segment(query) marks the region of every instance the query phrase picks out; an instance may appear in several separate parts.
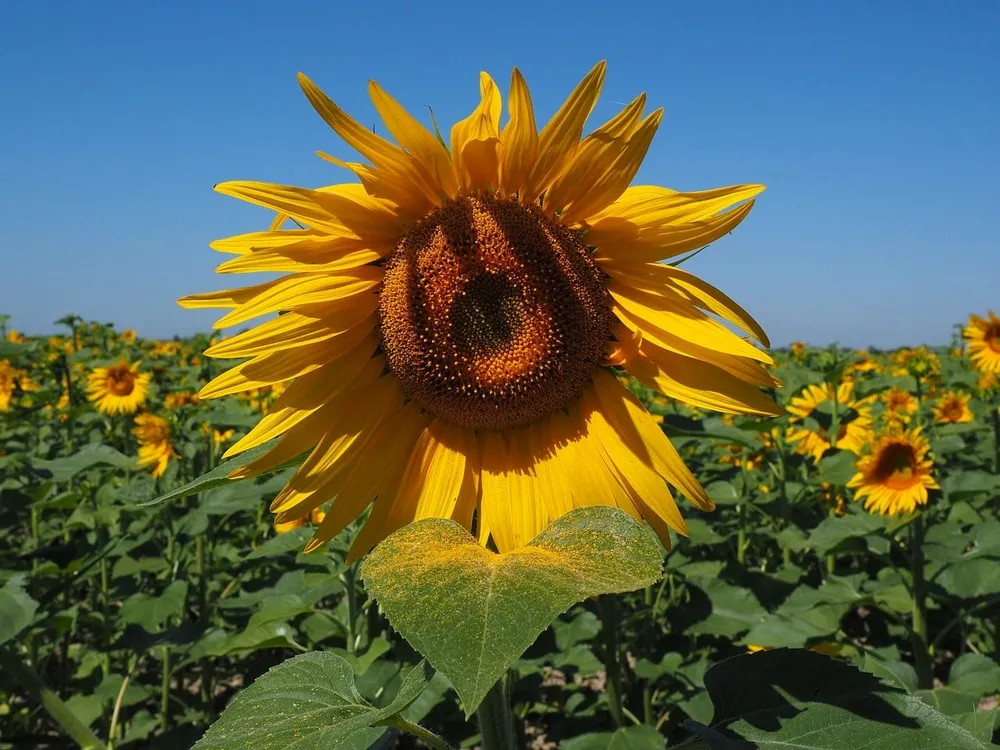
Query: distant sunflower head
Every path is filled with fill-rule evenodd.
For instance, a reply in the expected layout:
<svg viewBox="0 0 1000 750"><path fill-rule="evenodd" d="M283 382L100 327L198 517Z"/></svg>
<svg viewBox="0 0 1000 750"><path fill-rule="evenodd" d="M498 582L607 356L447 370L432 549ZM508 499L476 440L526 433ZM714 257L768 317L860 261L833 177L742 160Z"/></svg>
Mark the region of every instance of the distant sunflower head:
<svg viewBox="0 0 1000 750"><path fill-rule="evenodd" d="M886 433L872 436L866 452L857 462L857 472L846 486L855 489L856 499L865 498L865 508L871 512L886 515L900 515L912 512L919 506L927 505L929 489L939 489L933 477L933 462L928 458L929 444L925 436L921 435L921 427L906 431L892 430Z"/></svg>
<svg viewBox="0 0 1000 750"><path fill-rule="evenodd" d="M855 351L856 359L847 366L844 371L845 377L858 374L871 373L878 373L883 369L881 364L876 360L866 351Z"/></svg>
<svg viewBox="0 0 1000 750"><path fill-rule="evenodd" d="M969 322L962 333L967 343L967 350L976 368L983 372L990 373L1000 373L1000 318L989 310L987 319L976 315L970 315Z"/></svg>
<svg viewBox="0 0 1000 750"><path fill-rule="evenodd" d="M97 368L88 375L88 386L87 391L88 399L95 404L98 410L106 414L131 414L136 412L146 401L151 374L139 372L140 362L129 364L124 361L115 365Z"/></svg>
<svg viewBox="0 0 1000 750"><path fill-rule="evenodd" d="M685 534L685 525L664 479L706 510L714 506L653 418L619 380L627 373L646 386L692 406L730 413L775 414L776 406L761 390L779 384L766 368L774 361L750 339L769 345L759 325L730 298L692 274L660 261L697 250L728 233L746 217L762 185L739 185L700 192L680 192L656 186L630 186L660 123L663 110L646 113L642 94L586 137L583 129L603 87L605 64L595 66L546 125L538 129L527 83L515 68L503 126L501 93L490 75L479 75L479 104L443 138L422 125L374 81L368 90L393 142L351 118L303 75L299 82L316 111L365 162L325 159L352 172L359 182L312 189L253 182L224 182L216 190L276 212L271 228L218 241L212 247L235 256L218 267L221 272L275 272L287 274L264 284L183 298L184 306L229 308L216 327L229 327L275 311L282 315L208 347L207 356L247 359L208 384L199 395L205 398L243 392L263 414L260 424L226 451L228 457L279 437L269 452L231 475L251 477L309 451L299 470L271 504L279 523L296 521L335 497L306 550L322 545L375 503L350 552L353 560L400 526L424 517L451 518L504 551L527 543L551 521L576 506L605 503L649 522L666 543L668 527ZM745 337L732 333L717 317L741 329Z"/></svg>
<svg viewBox="0 0 1000 750"><path fill-rule="evenodd" d="M170 410L178 409L183 407L196 405L200 403L200 399L193 393L189 391L181 391L164 395L164 408Z"/></svg>
<svg viewBox="0 0 1000 750"><path fill-rule="evenodd" d="M971 398L969 394L956 391L945 391L937 400L932 409L935 422L939 424L954 423L965 423L973 421L974 417L969 405Z"/></svg>
<svg viewBox="0 0 1000 750"><path fill-rule="evenodd" d="M0 412L4 412L8 411L17 386L16 371L8 360L0 360Z"/></svg>
<svg viewBox="0 0 1000 750"><path fill-rule="evenodd" d="M894 353L893 358L895 366L893 374L897 376L910 375L918 379L923 380L936 376L940 371L940 363L937 355L926 347L922 346L915 348L905 348Z"/></svg>
<svg viewBox="0 0 1000 750"><path fill-rule="evenodd" d="M796 360L804 359L807 352L807 348L805 342L797 341L792 343L790 347L792 355Z"/></svg>
<svg viewBox="0 0 1000 750"><path fill-rule="evenodd" d="M871 407L871 398L859 399L854 396L853 381L843 381L835 389L828 383L807 385L800 394L792 398L786 408L790 415L792 423L787 432L788 441L795 444L795 451L800 454L810 456L818 462L829 449L843 449L859 453L872 426ZM834 436L834 423L837 427Z"/></svg>
<svg viewBox="0 0 1000 750"><path fill-rule="evenodd" d="M152 466L152 477L160 477L165 473L170 461L176 454L171 441L171 430L170 423L162 417L155 415L144 413L135 417L135 424L133 431L139 445L138 457L140 466Z"/></svg>
<svg viewBox="0 0 1000 750"><path fill-rule="evenodd" d="M908 423L919 407L917 399L907 391L897 388L892 388L882 393L882 399L885 411L884 416L889 421L903 423Z"/></svg>

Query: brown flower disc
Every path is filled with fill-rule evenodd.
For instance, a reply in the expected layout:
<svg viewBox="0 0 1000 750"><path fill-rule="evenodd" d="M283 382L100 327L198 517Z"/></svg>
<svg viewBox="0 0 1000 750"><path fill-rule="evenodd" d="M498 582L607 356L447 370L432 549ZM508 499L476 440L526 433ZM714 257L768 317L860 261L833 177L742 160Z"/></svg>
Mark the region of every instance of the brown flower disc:
<svg viewBox="0 0 1000 750"><path fill-rule="evenodd" d="M613 319L604 277L578 231L563 226L536 207L484 194L464 197L443 206L416 224L401 240L387 261L379 311L383 346L392 372L397 376L405 393L431 414L468 428L499 429L532 423L559 408L578 395L602 359Z"/></svg>

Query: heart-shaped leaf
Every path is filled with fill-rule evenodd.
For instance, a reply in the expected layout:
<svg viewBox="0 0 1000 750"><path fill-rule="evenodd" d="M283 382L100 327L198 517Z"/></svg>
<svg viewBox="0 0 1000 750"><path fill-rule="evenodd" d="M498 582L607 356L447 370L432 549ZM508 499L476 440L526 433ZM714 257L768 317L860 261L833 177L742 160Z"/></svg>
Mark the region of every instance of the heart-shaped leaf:
<svg viewBox="0 0 1000 750"><path fill-rule="evenodd" d="M474 711L492 686L558 615L577 602L591 596L635 590L659 580L662 568L662 550L651 532L617 508L595 506L576 509L562 516L524 547L499 555L484 548L460 525L445 519L420 520L392 534L373 551L360 570L367 588L378 601L392 625L438 670L448 677L462 699L467 716Z"/></svg>
<svg viewBox="0 0 1000 750"><path fill-rule="evenodd" d="M313 652L294 657L273 668L236 696L220 717L194 746L195 750L364 750L383 733L378 726L402 711L419 696L432 674L424 661L406 675L395 699L385 708L372 707L357 691L350 663L332 653Z"/></svg>

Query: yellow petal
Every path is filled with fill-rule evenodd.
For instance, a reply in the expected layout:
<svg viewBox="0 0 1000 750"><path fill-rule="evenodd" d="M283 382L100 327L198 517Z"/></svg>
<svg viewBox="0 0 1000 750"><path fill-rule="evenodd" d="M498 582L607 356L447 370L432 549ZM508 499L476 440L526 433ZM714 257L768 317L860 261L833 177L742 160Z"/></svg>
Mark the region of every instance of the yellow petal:
<svg viewBox="0 0 1000 750"><path fill-rule="evenodd" d="M546 193L545 206L547 210L558 213L585 194L590 188L590 184L601 178L624 150L641 117L646 98L643 93L625 107L614 117L585 138L580 144L567 168L560 174Z"/></svg>
<svg viewBox="0 0 1000 750"><path fill-rule="evenodd" d="M539 134L537 157L530 174L520 194L521 201L531 202L547 188L559 174L578 146L584 125L599 97L603 83L607 63L601 61L590 71Z"/></svg>
<svg viewBox="0 0 1000 750"><path fill-rule="evenodd" d="M360 344L336 359L298 378L280 395L260 421L250 432L234 444L224 453L223 458L228 458L254 447L282 434L316 411L324 404L352 386L356 378L360 376L375 349L376 339L374 335L369 335Z"/></svg>
<svg viewBox="0 0 1000 750"><path fill-rule="evenodd" d="M234 308L246 303L258 295L265 293L280 283L282 279L278 279L256 285L207 293L189 295L179 299L178 304L187 309L224 308Z"/></svg>
<svg viewBox="0 0 1000 750"><path fill-rule="evenodd" d="M630 264L606 263L602 267L605 272L622 283L653 294L662 295L672 294L685 298L691 303L719 316L742 329L766 346L770 345L767 335L756 321L739 305L721 291L687 271L664 264L652 263L634 265Z"/></svg>
<svg viewBox="0 0 1000 750"><path fill-rule="evenodd" d="M637 456L648 456L654 469L663 477L703 510L713 510L715 505L680 457L670 441L638 400L609 373L600 369L594 375L594 391L600 406L600 412L615 431Z"/></svg>
<svg viewBox="0 0 1000 750"><path fill-rule="evenodd" d="M215 322L214 327L221 328L238 324L262 315L282 310L289 310L304 305L338 302L346 302L348 298L367 292L381 284L384 273L382 269L370 265L333 274L303 273L285 277L276 284L258 294Z"/></svg>
<svg viewBox="0 0 1000 750"><path fill-rule="evenodd" d="M658 109L646 117L611 164L601 169L594 178L586 183L586 190L568 205L561 220L569 224L585 220L611 203L621 195L635 176L647 153L652 140L662 120L663 110Z"/></svg>
<svg viewBox="0 0 1000 750"><path fill-rule="evenodd" d="M378 298L375 294L363 295L353 304L332 309L319 309L309 315L297 312L288 312L242 333L213 345L203 353L207 356L221 358L232 358L249 357L273 351L284 350L330 340L365 322L376 310Z"/></svg>
<svg viewBox="0 0 1000 750"><path fill-rule="evenodd" d="M430 181L443 197L454 198L458 194L451 162L448 153L436 137L415 119L392 97L373 81L369 81L369 93L375 107L390 133L400 146L414 156L426 172Z"/></svg>
<svg viewBox="0 0 1000 750"><path fill-rule="evenodd" d="M299 83L307 97L318 113L340 137L372 163L376 169L387 173L389 178L407 184L414 197L409 204L412 209L420 208L421 213L427 213L434 205L439 205L441 197L439 193L417 169L418 161L398 147L373 133L344 112L304 75L299 73ZM416 201L417 195L423 195L423 201Z"/></svg>
<svg viewBox="0 0 1000 750"><path fill-rule="evenodd" d="M608 288L616 304L638 323L646 338L661 337L669 343L681 339L705 348L732 355L744 357L772 364L773 359L747 341L740 338L693 306L676 302L667 298L640 291L611 279Z"/></svg>
<svg viewBox="0 0 1000 750"><path fill-rule="evenodd" d="M383 250L376 250L361 246L369 244L354 240L347 240L351 245L349 250L332 249L315 252L303 252L307 249L298 246L268 250L261 250L229 260L217 266L216 273L252 273L271 272L294 273L308 272L319 273L329 273L351 269L366 265L378 260L388 253L391 248Z"/></svg>
<svg viewBox="0 0 1000 750"><path fill-rule="evenodd" d="M243 255L259 249L271 249L310 240L328 241L330 237L312 230L302 229L300 230L290 230L255 232L238 235L213 241L209 246L216 251L239 255Z"/></svg>
<svg viewBox="0 0 1000 750"><path fill-rule="evenodd" d="M499 122L502 104L499 90L488 74L480 73L480 103L468 117L454 125L451 131L451 152L455 171L461 190L467 191L496 186L498 180L499 160Z"/></svg>
<svg viewBox="0 0 1000 750"><path fill-rule="evenodd" d="M536 160L538 145L538 137L531 98L527 85L519 70L515 67L512 74L508 105L510 118L501 135L502 148L499 169L499 181L501 193L506 196L516 195L526 183Z"/></svg>

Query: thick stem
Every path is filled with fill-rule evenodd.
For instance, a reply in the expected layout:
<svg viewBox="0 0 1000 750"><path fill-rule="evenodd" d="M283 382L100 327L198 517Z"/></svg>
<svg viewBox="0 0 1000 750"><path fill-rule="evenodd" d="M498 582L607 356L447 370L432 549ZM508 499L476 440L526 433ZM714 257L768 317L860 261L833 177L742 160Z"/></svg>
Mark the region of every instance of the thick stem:
<svg viewBox="0 0 1000 750"><path fill-rule="evenodd" d="M11 674L18 684L33 696L48 713L83 750L105 750L105 746L53 691L46 687L30 666L25 663L13 648L3 647L0 651L0 666Z"/></svg>
<svg viewBox="0 0 1000 750"><path fill-rule="evenodd" d="M746 525L746 511L744 503L740 503L737 507L738 523L737 554L737 561L741 566L745 564L746 552L748 547Z"/></svg>
<svg viewBox="0 0 1000 750"><path fill-rule="evenodd" d="M160 702L160 723L161 731L165 732L168 728L169 714L170 685L171 669L169 647L165 646L162 649L162 676Z"/></svg>
<svg viewBox="0 0 1000 750"><path fill-rule="evenodd" d="M994 432L994 473L1000 474L1000 405L995 405L992 411L992 421Z"/></svg>
<svg viewBox="0 0 1000 750"><path fill-rule="evenodd" d="M606 674L606 690L608 702L608 710L616 726L621 727L628 726L623 711L623 702L620 657L618 639L619 622L616 597L612 595L604 595L599 598L598 605L602 627L604 662Z"/></svg>
<svg viewBox="0 0 1000 750"><path fill-rule="evenodd" d="M350 653L354 653L358 647L356 632L358 613L357 588L356 584L357 576L357 563L348 567L342 575L342 580L345 586L345 591L348 613L346 650Z"/></svg>
<svg viewBox="0 0 1000 750"><path fill-rule="evenodd" d="M509 703L504 684L504 680L500 680L493 686L476 711L480 728L482 745L484 750L515 750L513 715Z"/></svg>
<svg viewBox="0 0 1000 750"><path fill-rule="evenodd" d="M918 514L910 526L911 558L912 626L912 644L919 689L929 689L933 687L933 672L928 648L926 614L926 593L925 589L923 544L924 540L924 520L922 512Z"/></svg>

